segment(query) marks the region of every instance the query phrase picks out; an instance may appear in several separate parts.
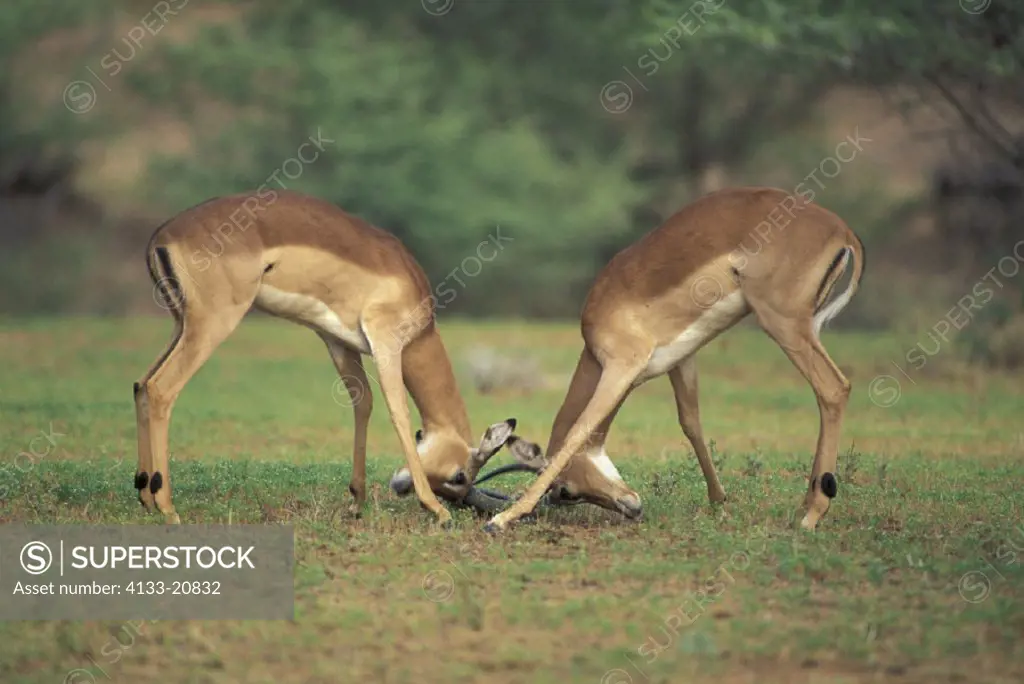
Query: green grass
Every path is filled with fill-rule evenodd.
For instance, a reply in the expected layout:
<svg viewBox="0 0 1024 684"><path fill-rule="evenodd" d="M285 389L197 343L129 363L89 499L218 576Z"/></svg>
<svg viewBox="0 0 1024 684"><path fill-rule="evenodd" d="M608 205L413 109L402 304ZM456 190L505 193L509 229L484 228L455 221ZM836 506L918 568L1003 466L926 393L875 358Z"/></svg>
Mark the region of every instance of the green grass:
<svg viewBox="0 0 1024 684"><path fill-rule="evenodd" d="M793 514L802 498L819 424L810 387L766 336L749 329L735 329L700 353L702 417L729 500L722 510L711 509L697 463L679 429L668 378L659 378L633 394L613 427L608 449L626 479L645 499L644 521L635 524L587 505L556 512L493 539L480 531L484 520L458 510L454 532L439 532L412 498L399 500L387 491L387 477L402 461L382 400L376 403L369 436L370 503L361 521L347 515L353 416L331 399L336 374L321 343L311 333L278 321L249 319L192 380L176 406L171 436L175 504L184 522L287 523L296 525L296 619L292 622L158 622L134 628L139 633L112 663L103 649L126 628L123 623L0 623L0 682L55 682L94 659L114 681L290 683L331 682L636 682L1019 682L1024 675L1024 570L1022 378L977 372L950 373L939 357L907 381L891 365L912 345L891 336L826 333L825 344L854 384L843 433L838 498L814 535L793 529ZM139 508L132 484L136 454L131 385L161 351L171 332L168 320L66 320L0 323L0 522L161 524ZM522 435L543 443L581 346L576 326L507 323L441 325L476 429L514 415ZM549 391L481 396L473 391L459 360L476 343L531 355L557 380ZM879 372L900 377L902 395L887 409L872 403L867 388ZM960 578L976 570L988 573L988 597L973 603L960 596ZM504 486L526 486L522 476Z"/></svg>

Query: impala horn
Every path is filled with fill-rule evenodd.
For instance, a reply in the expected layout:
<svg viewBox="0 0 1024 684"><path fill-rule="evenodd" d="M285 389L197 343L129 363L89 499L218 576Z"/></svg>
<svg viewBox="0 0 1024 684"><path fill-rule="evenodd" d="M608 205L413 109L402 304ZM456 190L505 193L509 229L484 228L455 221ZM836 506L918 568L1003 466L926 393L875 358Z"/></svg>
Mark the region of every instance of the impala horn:
<svg viewBox="0 0 1024 684"><path fill-rule="evenodd" d="M478 487L481 483L501 475L513 472L530 472L539 474L547 464L540 446L510 433L496 448L488 442L490 428L481 444L481 448L475 452L471 461L472 473L476 475L491 456L499 450L501 446L508 446L517 462L496 468L473 480L473 485L461 502L481 512L490 514L502 510L515 499L498 491ZM551 505L546 495L539 504L544 506Z"/></svg>

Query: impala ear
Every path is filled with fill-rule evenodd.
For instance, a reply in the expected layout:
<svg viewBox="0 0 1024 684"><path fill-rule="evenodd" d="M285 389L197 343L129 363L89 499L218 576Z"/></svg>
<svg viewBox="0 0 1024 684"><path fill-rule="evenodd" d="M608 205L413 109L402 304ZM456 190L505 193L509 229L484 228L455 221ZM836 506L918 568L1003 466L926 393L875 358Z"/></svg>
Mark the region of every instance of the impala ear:
<svg viewBox="0 0 1024 684"><path fill-rule="evenodd" d="M512 435L517 423L516 418L510 418L502 422L494 424L487 428L482 438L478 451L481 454L490 457L504 446Z"/></svg>
<svg viewBox="0 0 1024 684"><path fill-rule="evenodd" d="M548 465L548 461L539 445L513 434L507 440L506 445L513 456L518 462L538 472L542 471Z"/></svg>

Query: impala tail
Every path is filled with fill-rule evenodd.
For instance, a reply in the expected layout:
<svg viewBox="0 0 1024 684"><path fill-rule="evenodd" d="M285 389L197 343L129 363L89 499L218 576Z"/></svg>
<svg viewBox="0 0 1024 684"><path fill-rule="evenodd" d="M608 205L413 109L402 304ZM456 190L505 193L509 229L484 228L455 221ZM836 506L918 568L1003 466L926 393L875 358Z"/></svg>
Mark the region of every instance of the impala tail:
<svg viewBox="0 0 1024 684"><path fill-rule="evenodd" d="M813 318L814 334L819 335L823 326L840 314L852 299L858 288L863 275L864 265L864 250L861 241L856 236L853 242L841 248L830 265L822 281L817 298L818 303ZM829 301L837 282L852 268L852 273L846 289Z"/></svg>

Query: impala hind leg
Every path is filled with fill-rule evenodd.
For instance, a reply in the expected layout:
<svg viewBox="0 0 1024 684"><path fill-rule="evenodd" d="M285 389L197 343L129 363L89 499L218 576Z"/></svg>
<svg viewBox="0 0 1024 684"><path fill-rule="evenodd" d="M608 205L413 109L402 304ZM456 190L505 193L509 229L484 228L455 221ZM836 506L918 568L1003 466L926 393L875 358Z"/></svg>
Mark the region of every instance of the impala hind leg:
<svg viewBox="0 0 1024 684"><path fill-rule="evenodd" d="M713 503L723 503L727 498L705 444L700 419L698 397L698 380L695 357L691 356L667 372L675 395L679 424L693 448L706 481L709 501Z"/></svg>
<svg viewBox="0 0 1024 684"><path fill-rule="evenodd" d="M775 340L813 388L819 408L820 418L819 434L807 492L804 504L805 514L801 522L803 528L812 530L828 510L831 499L838 493L835 475L841 426L850 390L850 383L826 352L815 333L811 317L787 317L770 310L756 311L762 327Z"/></svg>
<svg viewBox="0 0 1024 684"><path fill-rule="evenodd" d="M373 397L359 353L347 348L342 345L324 337L329 352L348 394L348 400L354 411L354 430L353 469L349 490L355 500L349 510L356 518L360 516L365 500L365 473L367 430L372 411Z"/></svg>
<svg viewBox="0 0 1024 684"><path fill-rule="evenodd" d="M151 512L154 506L154 497L150 487L150 475L153 471L152 446L150 428L148 393L143 389L156 370L160 368L178 343L182 333L181 317L174 315L175 326L171 341L166 349L145 374L133 387L134 401L136 410L138 463L134 483L140 502L146 510Z"/></svg>
<svg viewBox="0 0 1024 684"><path fill-rule="evenodd" d="M237 304L231 307L219 309L216 315L201 315L190 308L186 311L180 324L181 332L175 338L170 348L150 373L134 386L140 446L140 466L148 468L136 475L136 484L144 505L149 497L164 516L167 523L176 524L181 521L172 504L169 471L168 443L171 412L179 394L190 379L208 359L214 350L239 324L250 306ZM148 445L148 464L142 457Z"/></svg>

